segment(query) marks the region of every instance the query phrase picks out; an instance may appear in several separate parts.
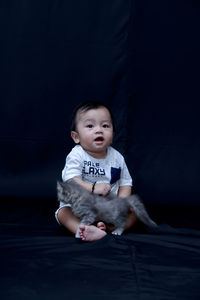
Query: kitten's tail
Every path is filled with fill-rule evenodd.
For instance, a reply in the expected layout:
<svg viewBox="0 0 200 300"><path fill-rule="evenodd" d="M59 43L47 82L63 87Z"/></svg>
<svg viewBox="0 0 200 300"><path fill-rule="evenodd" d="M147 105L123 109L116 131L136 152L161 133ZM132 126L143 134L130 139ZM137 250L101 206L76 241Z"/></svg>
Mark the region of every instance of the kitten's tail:
<svg viewBox="0 0 200 300"><path fill-rule="evenodd" d="M135 195L131 195L131 196L127 198L128 201L130 205L133 209L135 213L141 222L142 222L146 225L150 227L157 227L157 224L151 219L146 210L146 209L140 199L139 196Z"/></svg>

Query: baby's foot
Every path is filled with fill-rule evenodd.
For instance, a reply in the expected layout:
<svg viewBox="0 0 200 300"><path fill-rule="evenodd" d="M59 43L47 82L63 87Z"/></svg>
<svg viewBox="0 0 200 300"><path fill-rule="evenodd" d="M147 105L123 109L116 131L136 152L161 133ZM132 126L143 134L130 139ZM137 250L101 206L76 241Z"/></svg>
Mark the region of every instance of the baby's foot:
<svg viewBox="0 0 200 300"><path fill-rule="evenodd" d="M84 241L95 241L100 239L104 237L107 233L104 231L100 229L93 225L88 226L86 225L80 225L79 228L80 238Z"/></svg>
<svg viewBox="0 0 200 300"><path fill-rule="evenodd" d="M106 225L102 222L98 222L97 224L97 228L102 229L100 230L106 231Z"/></svg>

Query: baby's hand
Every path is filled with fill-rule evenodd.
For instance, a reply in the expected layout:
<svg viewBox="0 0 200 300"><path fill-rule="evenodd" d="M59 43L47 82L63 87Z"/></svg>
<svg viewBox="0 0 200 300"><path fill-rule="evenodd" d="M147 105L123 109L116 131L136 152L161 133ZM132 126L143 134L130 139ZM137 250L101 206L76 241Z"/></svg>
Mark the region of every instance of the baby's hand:
<svg viewBox="0 0 200 300"><path fill-rule="evenodd" d="M110 184L104 183L96 183L94 189L93 193L98 195L105 196L110 193L111 188Z"/></svg>

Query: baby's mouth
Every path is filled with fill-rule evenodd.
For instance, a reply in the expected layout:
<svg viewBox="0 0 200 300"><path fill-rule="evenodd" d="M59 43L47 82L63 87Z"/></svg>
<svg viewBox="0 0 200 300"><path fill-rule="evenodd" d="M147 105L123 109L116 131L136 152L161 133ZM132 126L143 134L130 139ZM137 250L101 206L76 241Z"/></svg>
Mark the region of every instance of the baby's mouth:
<svg viewBox="0 0 200 300"><path fill-rule="evenodd" d="M94 141L98 143L102 143L104 140L104 138L102 137L97 137Z"/></svg>

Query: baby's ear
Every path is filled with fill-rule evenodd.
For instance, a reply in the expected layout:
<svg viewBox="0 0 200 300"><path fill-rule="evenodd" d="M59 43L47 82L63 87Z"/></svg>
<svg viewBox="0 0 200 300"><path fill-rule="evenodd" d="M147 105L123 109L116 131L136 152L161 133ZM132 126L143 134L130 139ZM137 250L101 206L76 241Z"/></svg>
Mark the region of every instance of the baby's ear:
<svg viewBox="0 0 200 300"><path fill-rule="evenodd" d="M73 131L71 131L71 136L75 143L78 144L79 144L80 140L79 138L79 134L77 132Z"/></svg>

